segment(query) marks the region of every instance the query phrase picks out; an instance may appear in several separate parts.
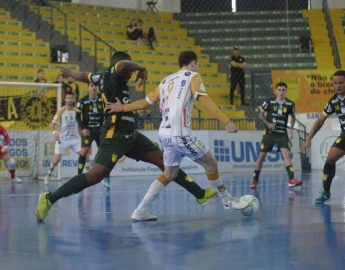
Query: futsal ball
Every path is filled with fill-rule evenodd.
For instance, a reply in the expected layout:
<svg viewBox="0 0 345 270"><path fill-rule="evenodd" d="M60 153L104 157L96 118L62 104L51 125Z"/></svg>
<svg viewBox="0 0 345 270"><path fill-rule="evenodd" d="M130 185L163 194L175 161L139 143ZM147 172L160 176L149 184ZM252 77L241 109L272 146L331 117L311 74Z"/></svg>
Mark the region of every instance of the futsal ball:
<svg viewBox="0 0 345 270"><path fill-rule="evenodd" d="M260 202L259 201L255 196L251 195L245 195L241 197L240 196L240 200L248 202L249 204L246 208L241 210L241 213L245 216L253 216L258 210L260 206Z"/></svg>

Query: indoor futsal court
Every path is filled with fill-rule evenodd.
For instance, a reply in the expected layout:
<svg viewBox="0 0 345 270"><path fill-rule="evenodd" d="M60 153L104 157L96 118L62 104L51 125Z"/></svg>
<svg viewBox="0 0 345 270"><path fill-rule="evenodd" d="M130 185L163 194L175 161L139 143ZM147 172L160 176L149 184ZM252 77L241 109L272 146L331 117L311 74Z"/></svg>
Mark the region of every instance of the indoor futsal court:
<svg viewBox="0 0 345 270"><path fill-rule="evenodd" d="M101 184L83 191L82 193L62 199L53 206L44 223L36 223L35 211L38 194L45 189L42 181L26 181L21 184L11 184L7 181L0 182L0 269L45 269L196 269L200 270L233 269L291 270L296 269L345 269L345 199L345 172L338 170L332 189L332 200L325 206L314 206L314 200L321 187L322 171L301 175L305 185L288 189L286 172L270 173L262 172L260 185L255 192L249 189L249 175L224 175L223 179L233 195L253 194L260 200L261 206L255 217L244 217L241 213L234 210L224 210L218 198L213 199L208 205L201 207L195 202L193 197L173 183L163 192L153 204L152 213L158 214L158 221L144 222L131 222L130 215L143 196L152 181L152 177L112 179L111 191L106 191ZM195 175L194 179L204 186L208 184L203 175ZM50 183L48 190L53 190L64 181Z"/></svg>

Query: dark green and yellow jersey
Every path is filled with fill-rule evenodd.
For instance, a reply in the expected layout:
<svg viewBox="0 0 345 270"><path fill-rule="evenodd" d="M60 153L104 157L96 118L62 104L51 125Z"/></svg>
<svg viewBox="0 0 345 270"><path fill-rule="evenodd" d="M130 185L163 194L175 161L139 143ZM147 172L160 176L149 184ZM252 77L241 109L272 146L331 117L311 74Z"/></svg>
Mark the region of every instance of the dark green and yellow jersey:
<svg viewBox="0 0 345 270"><path fill-rule="evenodd" d="M88 77L91 82L98 86L101 94L101 98L105 109L106 102L115 102L117 97L122 103L131 103L128 81L126 77L115 70L115 66L113 66L100 73L90 73ZM127 138L135 133L136 127L136 120L133 112L107 113L107 111L104 111L104 120L102 126L102 138L116 139L121 138Z"/></svg>
<svg viewBox="0 0 345 270"><path fill-rule="evenodd" d="M89 95L87 95L80 99L76 106L78 114L77 115L77 120L79 128L82 129L86 128L87 129L100 129L101 126L103 121L103 104L100 96L98 96L94 99L90 98Z"/></svg>
<svg viewBox="0 0 345 270"><path fill-rule="evenodd" d="M276 124L276 129L274 130L270 130L266 127L265 133L287 134L287 128L288 118L290 114L294 119L295 115L295 105L293 101L289 99L286 98L284 102L278 102L275 97L272 97L264 102L260 110L266 112L266 118L268 122Z"/></svg>
<svg viewBox="0 0 345 270"><path fill-rule="evenodd" d="M340 96L336 94L329 100L324 109L323 113L328 116L334 114L338 117L340 125L341 131L341 135L345 135L345 98Z"/></svg>

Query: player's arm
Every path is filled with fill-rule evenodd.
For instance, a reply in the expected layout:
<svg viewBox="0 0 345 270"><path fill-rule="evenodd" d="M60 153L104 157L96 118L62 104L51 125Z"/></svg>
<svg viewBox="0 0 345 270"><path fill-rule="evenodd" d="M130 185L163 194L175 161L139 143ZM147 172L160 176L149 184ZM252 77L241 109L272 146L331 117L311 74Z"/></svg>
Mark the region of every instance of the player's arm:
<svg viewBox="0 0 345 270"><path fill-rule="evenodd" d="M241 63L237 63L237 67L241 68L242 69L243 69L247 67L247 63L245 62Z"/></svg>
<svg viewBox="0 0 345 270"><path fill-rule="evenodd" d="M308 148L311 146L311 141L313 137L314 137L324 124L327 119L329 115L324 111L323 111L319 118L315 121L311 129L310 130L305 142L304 143L302 147L300 148L299 152L303 152Z"/></svg>
<svg viewBox="0 0 345 270"><path fill-rule="evenodd" d="M91 73L83 72L78 72L70 70L66 68L63 68L61 71L61 73L64 78L69 77L71 77L76 80L82 82L89 83L90 81L89 77Z"/></svg>
<svg viewBox="0 0 345 270"><path fill-rule="evenodd" d="M60 126L61 112L62 111L58 110L55 115L51 123L52 134L55 140L59 141L60 139Z"/></svg>
<svg viewBox="0 0 345 270"><path fill-rule="evenodd" d="M115 68L116 72L120 73L121 74L129 74L137 71L136 81L138 85L139 86L143 85L147 79L148 77L147 71L146 68L139 65L129 60L123 60L116 63Z"/></svg>
<svg viewBox="0 0 345 270"><path fill-rule="evenodd" d="M198 74L192 78L190 86L190 89L192 93L195 98L199 103L201 108L220 121L228 132L237 132L238 130L237 126L222 112L214 102L206 93L205 87L202 80L201 76Z"/></svg>
<svg viewBox="0 0 345 270"><path fill-rule="evenodd" d="M9 136L7 131L1 124L0 127L0 135L4 136L3 137L3 142L2 149L1 149L3 153L7 153L8 151Z"/></svg>
<svg viewBox="0 0 345 270"><path fill-rule="evenodd" d="M159 100L159 88L157 85L157 88L146 96L146 98L138 100L134 102L126 104L122 104L120 100L117 97L115 103L107 103L106 108L110 112L125 112L134 111L138 110L143 109L151 105L152 105Z"/></svg>

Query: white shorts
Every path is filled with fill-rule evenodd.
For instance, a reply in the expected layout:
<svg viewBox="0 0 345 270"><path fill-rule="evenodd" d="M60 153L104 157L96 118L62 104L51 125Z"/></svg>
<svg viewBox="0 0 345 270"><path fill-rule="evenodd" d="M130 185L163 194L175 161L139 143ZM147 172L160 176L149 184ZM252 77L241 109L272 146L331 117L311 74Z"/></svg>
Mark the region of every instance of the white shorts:
<svg viewBox="0 0 345 270"><path fill-rule="evenodd" d="M193 137L187 136L180 137L172 136L159 136L160 143L163 149L163 157L165 166L179 166L185 156L192 160L196 160L202 158L209 150L207 146L198 138L194 136Z"/></svg>
<svg viewBox="0 0 345 270"><path fill-rule="evenodd" d="M72 139L74 140L63 141L63 140L60 142L57 141L55 145L54 155L55 154L64 155L67 149L70 148L72 149L74 153L78 153L81 149L81 140L79 139Z"/></svg>

